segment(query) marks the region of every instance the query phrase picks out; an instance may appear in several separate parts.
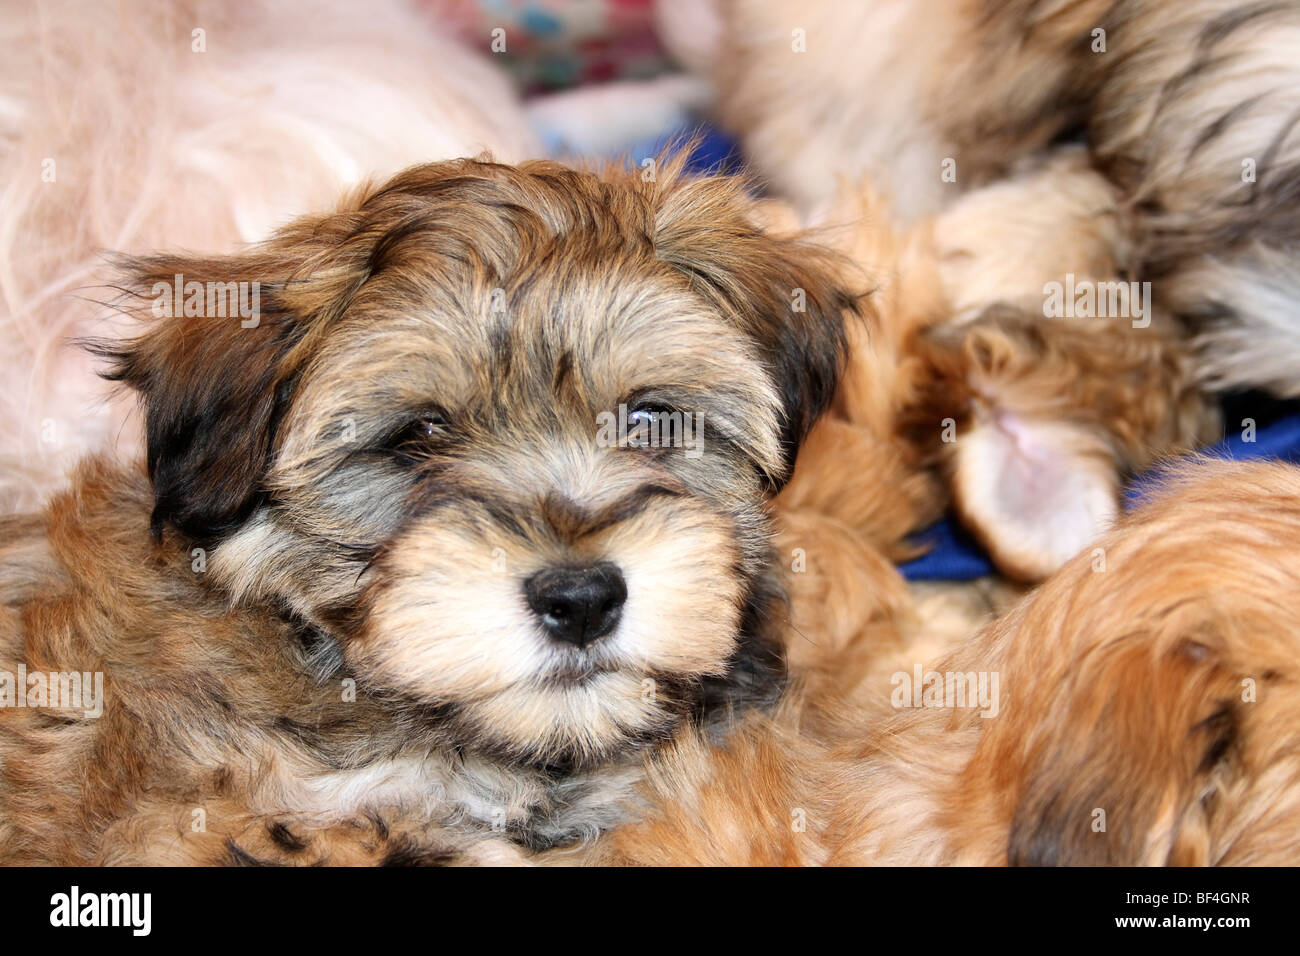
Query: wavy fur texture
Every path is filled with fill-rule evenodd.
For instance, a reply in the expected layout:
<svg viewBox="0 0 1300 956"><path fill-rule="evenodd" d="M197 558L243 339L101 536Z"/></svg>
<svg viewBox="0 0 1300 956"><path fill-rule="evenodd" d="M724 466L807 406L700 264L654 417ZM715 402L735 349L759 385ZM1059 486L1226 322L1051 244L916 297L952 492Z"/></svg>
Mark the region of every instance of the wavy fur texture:
<svg viewBox="0 0 1300 956"><path fill-rule="evenodd" d="M599 863L750 865L1296 865L1300 791L1295 628L1276 608L1300 595L1300 471L1285 464L1198 462L1170 475L1163 491L1104 537L1105 566L1084 554L953 652L927 664L944 687L949 675L999 675L999 708L992 717L938 695L916 707L910 694L890 702L891 686L845 663L840 696L795 693L769 721L753 721L723 747L678 746L671 776L651 777L651 808L643 822L618 829L590 852ZM873 627L877 635L898 626L887 619Z"/></svg>
<svg viewBox="0 0 1300 956"><path fill-rule="evenodd" d="M148 452L136 465L90 457L43 514L7 518L1 559L0 692L10 696L0 715L0 860L11 863L479 862L587 840L637 812L636 780L678 733L718 739L748 712L770 706L783 686L783 575L772 545L767 500L786 483L798 446L833 396L858 295L840 279L837 256L800 238L766 233L741 181L682 176L680 162L662 162L654 180L615 166L596 174L537 160L517 166L464 159L415 167L345 200L336 212L299 219L263 244L226 256L157 255L122 259L120 284L145 331L97 348L143 405ZM556 636L559 595L538 606L530 588L541 574L611 567L624 585L610 630L579 644ZM158 314L155 284L179 272L197 283L260 282L262 308L254 322L207 310L199 293L178 313ZM699 415L698 445L603 438L602 414ZM102 714L71 708L22 683L22 671L102 675Z"/></svg>
<svg viewBox="0 0 1300 956"><path fill-rule="evenodd" d="M139 445L139 421L130 415L130 403L113 399L97 376L91 359L71 341L89 334L130 333L130 325L111 322L112 272L103 252L145 253L162 248L221 254L266 237L298 214L330 210L342 193L414 163L491 151L505 162L523 159L539 151L509 84L486 59L445 38L436 21L402 0L364 5L315 0L288 6L271 3L58 2L34 4L11 0L0 18L0 331L10 344L3 362L6 429L0 443L0 503L6 510L33 507L54 489L82 455L116 444L129 456Z"/></svg>
<svg viewBox="0 0 1300 956"><path fill-rule="evenodd" d="M880 0L859 4L727 0L719 5L723 24L713 67L721 115L745 140L749 156L776 189L810 213L832 208L839 177L870 174L892 193L906 218L944 210L966 191L1004 179L1018 163L1065 139L1084 139L1096 167L1117 187L1134 253L1130 278L1153 282L1160 307L1185 320L1197 333L1200 378L1215 388L1263 387L1288 398L1300 395L1300 290L1294 265L1300 197L1300 70L1294 54L1300 35L1300 6L1284 0Z"/></svg>

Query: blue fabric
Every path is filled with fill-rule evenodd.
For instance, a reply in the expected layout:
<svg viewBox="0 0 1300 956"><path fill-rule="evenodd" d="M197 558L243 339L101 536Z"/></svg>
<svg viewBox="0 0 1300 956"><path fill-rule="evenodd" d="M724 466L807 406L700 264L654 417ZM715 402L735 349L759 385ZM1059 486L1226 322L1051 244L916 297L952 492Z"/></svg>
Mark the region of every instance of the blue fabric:
<svg viewBox="0 0 1300 956"><path fill-rule="evenodd" d="M947 517L918 535L919 542L932 548L920 557L900 565L900 570L908 580L971 580L995 573L995 568L985 552L953 518Z"/></svg>
<svg viewBox="0 0 1300 956"><path fill-rule="evenodd" d="M715 127L703 126L693 132L700 136L687 165L689 170L698 174L737 173L743 166L743 158L736 141ZM660 145L666 145L672 138L666 138Z"/></svg>
<svg viewBox="0 0 1300 956"><path fill-rule="evenodd" d="M716 127L706 124L693 127L685 127L645 142L633 144L623 152L632 157L657 156L668 147L680 145L697 136L694 148L687 161L687 170L698 175L716 174L720 173L733 174L740 172L743 166L743 157L736 141Z"/></svg>
<svg viewBox="0 0 1300 956"><path fill-rule="evenodd" d="M918 559L900 565L900 570L909 580L970 580L993 573L995 569L985 553L951 518L946 518L918 536L921 542L932 544L933 549ZM1294 406L1283 417L1257 429L1254 442L1246 441L1239 430L1202 453L1213 457L1242 460L1261 458L1273 458L1300 464L1300 407ZM1156 468L1133 479L1125 493L1128 506L1133 507L1158 485L1162 469Z"/></svg>

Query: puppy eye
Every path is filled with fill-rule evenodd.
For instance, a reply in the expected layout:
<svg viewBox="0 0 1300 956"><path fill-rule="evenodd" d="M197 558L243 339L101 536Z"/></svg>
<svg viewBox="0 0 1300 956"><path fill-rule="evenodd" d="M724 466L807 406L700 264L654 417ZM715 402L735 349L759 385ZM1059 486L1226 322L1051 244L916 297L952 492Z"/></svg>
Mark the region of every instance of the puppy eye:
<svg viewBox="0 0 1300 956"><path fill-rule="evenodd" d="M640 404L629 410L627 417L629 429L639 426L653 426L659 421L660 417L668 415L670 411L666 406L644 404Z"/></svg>
<svg viewBox="0 0 1300 956"><path fill-rule="evenodd" d="M675 448L689 439L688 433L694 428L694 416L672 406L651 400L643 400L632 403L625 413L625 437L620 436L620 441L628 448Z"/></svg>
<svg viewBox="0 0 1300 956"><path fill-rule="evenodd" d="M413 421L409 426L414 438L431 438L442 434L448 427L447 421L441 414L431 413Z"/></svg>
<svg viewBox="0 0 1300 956"><path fill-rule="evenodd" d="M385 448L398 454L409 457L428 447L439 439L447 437L450 433L450 424L441 412L425 412L409 421L388 436L383 443Z"/></svg>

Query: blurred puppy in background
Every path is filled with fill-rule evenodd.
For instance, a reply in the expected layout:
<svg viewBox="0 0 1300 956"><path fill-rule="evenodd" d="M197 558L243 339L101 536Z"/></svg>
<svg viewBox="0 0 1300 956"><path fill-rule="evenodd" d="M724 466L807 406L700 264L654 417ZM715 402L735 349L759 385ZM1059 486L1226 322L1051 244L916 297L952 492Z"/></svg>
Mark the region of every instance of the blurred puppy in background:
<svg viewBox="0 0 1300 956"><path fill-rule="evenodd" d="M266 237L298 214L329 211L345 191L415 163L492 151L502 161L517 161L539 153L514 92L487 60L447 40L429 19L403 0L357 5L335 0L312 0L286 5L264 2L60 2L7 3L0 27L0 331L9 344L0 365L6 383L2 411L10 425L0 438L0 508L31 508L44 499L82 455L117 440L130 454L139 446L139 425L127 403L110 401L87 355L68 340L104 330L99 290L113 275L100 254L105 250L142 254L162 247L221 254Z"/></svg>
<svg viewBox="0 0 1300 956"><path fill-rule="evenodd" d="M947 479L956 510L1004 573L1028 582L1044 578L1108 528L1119 512L1124 480L1162 460L1187 452L1221 437L1221 417L1197 377L1192 344L1183 328L1134 281L1132 237L1116 189L1089 166L1081 148L1070 148L1024 161L1007 179L963 195L933 224L934 250L949 312L946 321L929 326L911 342L927 376L905 426L919 447L928 449Z"/></svg>
<svg viewBox="0 0 1300 956"><path fill-rule="evenodd" d="M908 226L893 215L890 202L866 182L843 188L835 203L836 219L819 231L867 277L880 320L870 334L851 334L850 369L829 418L815 430L805 451L810 479L805 493L798 479L782 500L809 501L824 515L843 512L844 522L894 561L911 555L898 528L918 529L951 502L1006 574L1030 583L1045 577L1103 532L1118 515L1124 477L1219 437L1219 415L1197 380L1188 336L1167 314L1144 302L1142 315L1044 315L1043 285L1100 290L1130 287L1125 277L1132 249L1113 186L1089 167L1081 150L1068 148L1044 160L1027 160L1010 179L967 194L935 220ZM815 476L857 475L861 481L851 493L837 481L819 485Z"/></svg>
<svg viewBox="0 0 1300 956"><path fill-rule="evenodd" d="M1100 541L1105 563L1083 554L975 640L933 668L940 673L998 672L1003 700L998 716L986 720L976 709L910 709L871 730L866 743L846 750L830 842L832 862L1190 865L1295 865L1300 859L1300 694L1296 694L1300 643L1292 620L1277 611L1300 597L1300 471L1289 465L1200 462L1171 473L1156 497Z"/></svg>
<svg viewBox="0 0 1300 956"><path fill-rule="evenodd" d="M721 0L713 9L713 55L687 58L715 80L718 114L744 141L748 158L809 219L843 218L839 182L865 174L888 193L904 222L933 214L955 315L971 325L930 337L940 401L921 409L931 443L942 420L954 419L966 437L941 449L961 513L1005 572L1033 581L1050 572L1113 519L1121 474L1222 434L1194 388L1265 388L1283 396L1300 396L1300 275L1297 271L1300 69L1292 52L1300 41L1300 6L1218 0L1022 0L970 3L953 0L878 0L857 4ZM1059 323L1043 322L1053 282L1068 302ZM1113 287L1129 301L1118 317L1095 311ZM1073 292L1091 287L1096 297L1076 315ZM1181 328L1192 334L1192 346L1180 345Z"/></svg>
<svg viewBox="0 0 1300 956"><path fill-rule="evenodd" d="M687 740L664 763L674 774L650 777L657 807L644 822L617 829L591 852L601 862L668 864L937 864L1294 865L1300 861L1300 671L1300 637L1282 608L1300 599L1300 471L1286 464L1199 462L1172 473L1158 495L1101 540L1105 563L1083 554L958 650L925 668L922 685L906 670L892 676L892 695L852 684L864 672L844 673L839 703L821 695L791 695L774 718L754 721L720 749Z"/></svg>

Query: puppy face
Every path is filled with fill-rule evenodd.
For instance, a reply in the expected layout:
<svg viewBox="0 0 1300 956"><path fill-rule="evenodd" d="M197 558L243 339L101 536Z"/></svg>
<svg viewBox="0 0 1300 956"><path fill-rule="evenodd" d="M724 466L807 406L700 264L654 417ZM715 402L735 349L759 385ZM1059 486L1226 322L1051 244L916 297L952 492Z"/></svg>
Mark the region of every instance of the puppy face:
<svg viewBox="0 0 1300 956"><path fill-rule="evenodd" d="M262 311L255 321L208 315L165 317L115 356L115 375L143 393L158 533L166 524L212 547L212 577L238 600L273 602L315 625L368 691L420 707L455 744L523 763L588 764L663 733L740 674L772 670L773 653L755 624L773 595L764 503L789 470L797 444L831 395L842 353L841 311L852 304L815 248L761 234L739 185L726 180L681 180L670 167L650 184L623 172L599 176L542 163L513 168L473 160L415 168L330 216L300 222L245 257L199 262L161 258L131 263L132 288L142 300L166 284L257 282Z"/></svg>

